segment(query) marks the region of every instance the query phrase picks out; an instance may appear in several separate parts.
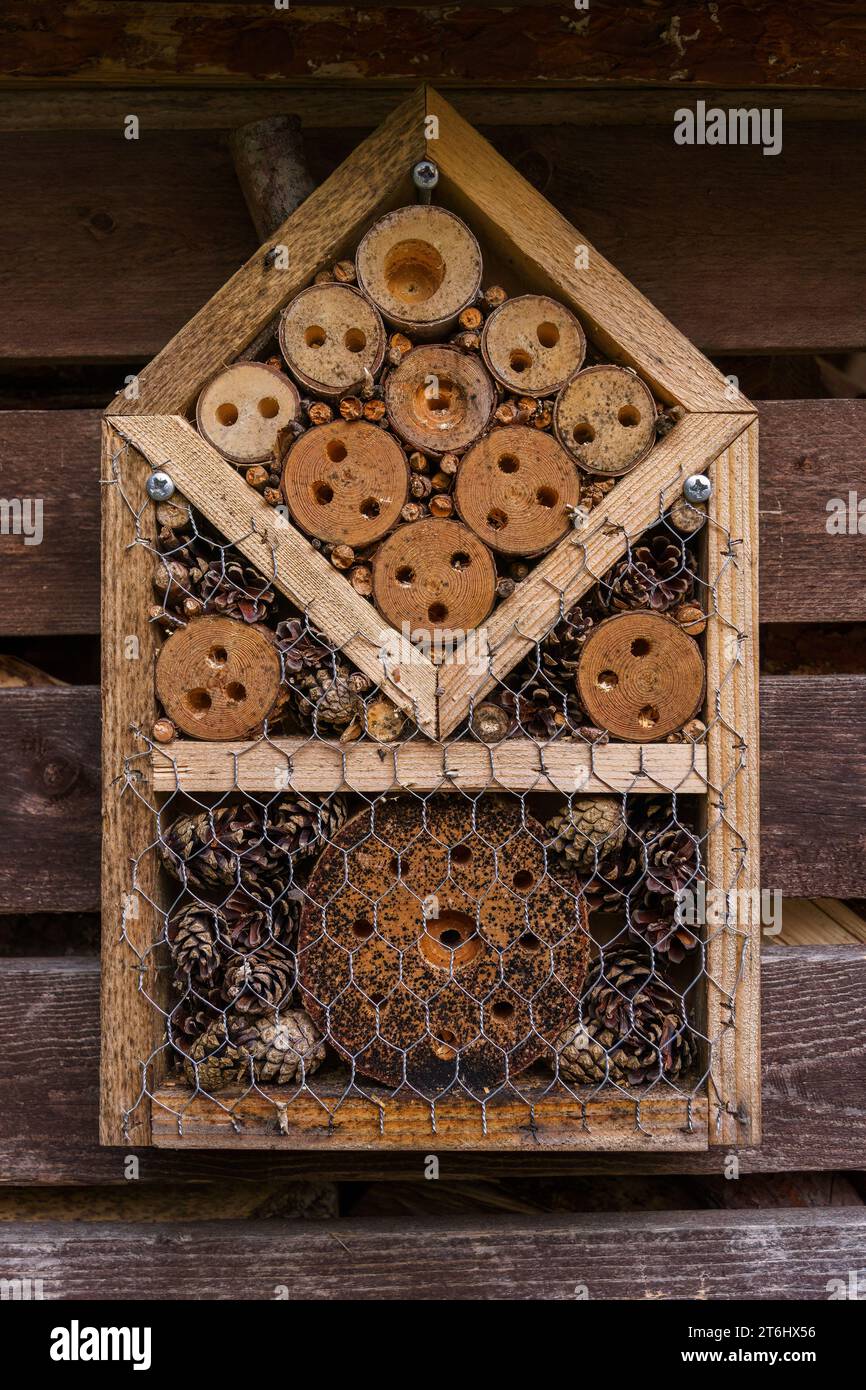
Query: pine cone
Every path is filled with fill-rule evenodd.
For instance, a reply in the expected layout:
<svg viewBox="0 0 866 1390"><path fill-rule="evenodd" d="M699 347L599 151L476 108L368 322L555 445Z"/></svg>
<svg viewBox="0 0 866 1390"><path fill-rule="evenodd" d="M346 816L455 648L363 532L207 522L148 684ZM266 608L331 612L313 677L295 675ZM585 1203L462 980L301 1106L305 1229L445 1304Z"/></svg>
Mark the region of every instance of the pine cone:
<svg viewBox="0 0 866 1390"><path fill-rule="evenodd" d="M168 940L175 967L178 986L184 989L188 984L210 986L221 963L217 941L219 933L218 911L198 903L191 903L183 907L168 920Z"/></svg>
<svg viewBox="0 0 866 1390"><path fill-rule="evenodd" d="M185 1051L196 1037L200 1036L211 1023L219 1018L222 1005L218 998L218 991L209 991L204 995L188 989L170 1014L170 1040Z"/></svg>
<svg viewBox="0 0 866 1390"><path fill-rule="evenodd" d="M290 674L321 667L327 663L331 655L331 650L326 644L326 639L319 639L317 634L308 628L300 619L292 618L280 622L275 629L277 644L282 654L285 671Z"/></svg>
<svg viewBox="0 0 866 1390"><path fill-rule="evenodd" d="M232 951L250 952L278 940L286 946L293 945L300 913L300 902L286 894L286 886L281 883L283 871L279 871L267 886L267 894L274 893L273 899L268 896L265 902L255 900L242 890L235 891L221 906L218 925L220 942ZM286 877L291 878L290 865Z"/></svg>
<svg viewBox="0 0 866 1390"><path fill-rule="evenodd" d="M644 894L674 895L687 887L695 885L700 875L700 853L698 840L691 832L676 824L670 824L645 843L643 854L646 872L646 878L642 886Z"/></svg>
<svg viewBox="0 0 866 1390"><path fill-rule="evenodd" d="M232 1005L236 1015L252 1017L288 1005L296 980L296 964L293 954L279 947L264 947L250 954L234 958L224 971L222 994L226 1003Z"/></svg>
<svg viewBox="0 0 866 1390"><path fill-rule="evenodd" d="M648 893L630 915L630 934L639 941L649 946L658 954L667 956L672 963L680 963L687 953L698 945L698 937L683 923L677 923L677 901L671 896Z"/></svg>
<svg viewBox="0 0 866 1390"><path fill-rule="evenodd" d="M579 1084L596 1085L607 1080L618 1085L640 1085L664 1079L674 1081L694 1063L698 1049L681 999L645 953L628 949L606 950L593 972L582 1000L582 1022L570 1025L560 1037L557 1045L560 1073L565 1080Z"/></svg>
<svg viewBox="0 0 866 1390"><path fill-rule="evenodd" d="M612 795L575 799L570 812L567 807L548 821L545 831L551 840L548 851L556 872L556 863L574 867L583 880L582 889L589 912L622 908L624 899L639 881L641 862L639 851L623 820L621 801Z"/></svg>
<svg viewBox="0 0 866 1390"><path fill-rule="evenodd" d="M583 646L596 621L592 610L593 606L587 598L575 604L556 625L541 644L540 653L541 670L559 690L569 695L575 691L577 668Z"/></svg>
<svg viewBox="0 0 866 1390"><path fill-rule="evenodd" d="M268 881L276 877L282 885L291 880L293 863L313 853L323 837L332 838L347 816L344 798L334 795L321 808L292 793L273 802L265 809L250 800L180 817L165 831L159 846L164 865L175 878L196 890L241 885L263 901L272 901L276 895Z"/></svg>
<svg viewBox="0 0 866 1390"><path fill-rule="evenodd" d="M163 557L154 576L154 589L166 609L182 617L190 616L183 609L184 601L191 600L201 605L200 611L238 617L249 623L259 622L271 615L275 602L275 594L270 582L235 552L195 530L191 520L189 526L181 530L164 530L159 537Z"/></svg>
<svg viewBox="0 0 866 1390"><path fill-rule="evenodd" d="M281 1015L268 1014L260 1018L227 1021L222 1017L214 1020L190 1046L184 1067L189 1084L211 1094L225 1086L237 1083L246 1086L257 1084L288 1085L297 1079L309 1077L321 1064L325 1057L324 1045L308 1015L302 1010L291 1010Z"/></svg>
<svg viewBox="0 0 866 1390"><path fill-rule="evenodd" d="M655 612L665 612L690 597L694 589L694 561L682 542L667 533L660 533L650 538L643 538L633 549L630 557L623 560L605 577L600 587L608 608L617 611L639 608L648 608Z"/></svg>
<svg viewBox="0 0 866 1390"><path fill-rule="evenodd" d="M372 682L362 673L352 670L341 660L333 658L328 665L287 675L293 705L298 716L306 727L318 730L324 727L344 729L356 719L363 723L364 697L373 687Z"/></svg>

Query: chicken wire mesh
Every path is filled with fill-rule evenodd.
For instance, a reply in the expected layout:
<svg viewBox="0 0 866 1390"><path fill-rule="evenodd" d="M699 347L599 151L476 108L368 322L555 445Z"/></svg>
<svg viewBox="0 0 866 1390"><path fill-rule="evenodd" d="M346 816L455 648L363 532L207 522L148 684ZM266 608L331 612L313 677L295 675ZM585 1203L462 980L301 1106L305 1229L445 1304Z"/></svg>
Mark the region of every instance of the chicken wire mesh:
<svg viewBox="0 0 866 1390"><path fill-rule="evenodd" d="M217 791L192 790L183 769L183 741L161 743L154 728L135 729L137 747L120 769L115 794L145 800L154 825L150 844L130 847L130 889L122 922L111 923L139 974L139 990L159 1019L161 1039L140 1062L140 1093L123 1122L148 1098L170 1114L182 1135L191 1104L205 1100L241 1131L250 1096L272 1109L274 1128L291 1135L293 1107L313 1104L325 1136L334 1132L349 1099L369 1105L384 1136L389 1116L406 1100L422 1101L435 1134L442 1104L459 1099L486 1135L492 1106L517 1104L515 1123L534 1132L538 1107L548 1096L569 1096L582 1129L592 1129L592 1101L612 1095L628 1103L636 1131L651 1134L647 1100L681 1101L683 1130L694 1127L694 1100L708 1094L718 1117L727 1100L713 1092L713 1057L735 1020L736 982L713 977L712 945L721 933L735 937L741 972L749 936L731 905L748 847L741 835L722 882L708 852L711 835L729 821L732 785L750 750L721 714L721 691L742 659L746 636L719 611L719 588L737 557L737 541L698 507L684 520L680 481L660 493L657 521L646 531L623 535L624 555L611 569L596 574L584 550L583 573L593 584L579 599L560 591L558 621L507 676L494 673L495 650L471 649L490 680L419 786L403 771L407 757L437 748L324 634L321 612L296 608L278 591L276 572L255 571L237 548L244 536L221 537L179 497L158 511L156 538L125 484L126 445L115 452L106 485L119 490L135 520L135 544L153 552L156 598L149 619L170 634L201 615L219 614L268 633L279 657L281 695L259 729L220 752L224 772ZM695 715L664 738L686 752L673 782L636 747L614 773L605 753L623 742L590 718L574 676L587 639L609 615L630 612L666 614L687 603L696 640L715 624L722 634L723 675ZM703 751L719 729L740 754L724 785L711 779ZM334 788L313 793L296 771L320 755ZM450 764L468 746L478 751L484 771L467 786ZM565 745L586 770L564 789L554 753ZM359 750L374 749L376 785L352 776ZM161 772L159 793L145 793L139 771L152 762ZM533 754L518 780L508 770L518 743ZM706 539L712 530L722 565L707 578ZM159 891L145 891L143 866L159 863ZM605 507L600 488L587 508Z"/></svg>

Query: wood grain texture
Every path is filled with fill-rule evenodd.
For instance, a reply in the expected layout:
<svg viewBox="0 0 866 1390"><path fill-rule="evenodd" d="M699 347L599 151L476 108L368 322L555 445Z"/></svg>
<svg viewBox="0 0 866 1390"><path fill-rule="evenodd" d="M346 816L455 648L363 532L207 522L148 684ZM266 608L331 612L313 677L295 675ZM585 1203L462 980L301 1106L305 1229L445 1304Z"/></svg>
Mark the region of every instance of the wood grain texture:
<svg viewBox="0 0 866 1390"><path fill-rule="evenodd" d="M432 82L476 81L480 71L489 83L561 82L593 85L723 83L744 85L862 87L866 49L856 7L824 0L810 6L808 21L780 0L745 0L712 13L699 0L663 7L595 0L591 22L565 5L490 5L300 6L274 12L243 3L158 3L142 0L132 9L120 0L64 0L59 38L57 9L46 0L6 4L3 32L6 80L200 84L302 80L376 81L413 80L421 68Z"/></svg>
<svg viewBox="0 0 866 1390"><path fill-rule="evenodd" d="M123 1184L125 1153L139 1152L141 1183L241 1177L257 1182L278 1177L423 1178L422 1157L416 1154L244 1152L146 1150L97 1147L97 1101L99 966L94 958L0 960L0 1183ZM866 950L771 947L763 954L763 1147L738 1151L742 1172L761 1172L861 1168L866 1141ZM727 1151L715 1150L672 1156L645 1154L537 1154L455 1153L443 1160L442 1179L502 1177L515 1174L723 1172Z"/></svg>
<svg viewBox="0 0 866 1390"><path fill-rule="evenodd" d="M678 330L576 229L435 91L426 89L427 111L438 119L438 138L427 141L429 157L435 160L440 170L439 196L456 210L515 273L529 278L533 291L552 294L577 312L599 346L613 361L636 368L666 402L677 402L689 410L752 411L744 397L727 398L724 378ZM579 247L585 248L586 269L575 269Z"/></svg>
<svg viewBox="0 0 866 1390"><path fill-rule="evenodd" d="M399 664L400 638L386 627L381 618L294 526L282 518L209 446L183 418L139 415L119 418L116 422L125 437L142 450L156 468L168 461L177 488L218 530L306 614L312 622L376 683L427 732L435 732L435 670L424 654L413 652L413 660ZM394 639L392 660L381 653L389 635Z"/></svg>
<svg viewBox="0 0 866 1390"><path fill-rule="evenodd" d="M204 1222L178 1229L167 1223L146 1228L115 1223L74 1226L54 1223L0 1225L0 1276L42 1279L46 1299L268 1299L288 1282L293 1300L440 1300L444 1295L461 1300L569 1300L584 1287L591 1299L825 1299L832 1281L861 1266L866 1258L866 1212L862 1207L795 1210L622 1213L516 1217L453 1218L422 1222L366 1218L327 1222ZM630 1244L640 1249L640 1260L622 1259Z"/></svg>
<svg viewBox="0 0 866 1390"><path fill-rule="evenodd" d="M104 422L102 441L103 512L102 517L102 874L102 996L103 1048L100 1072L100 1134L104 1143L149 1142L150 1106L141 1089L160 1080L160 1067L149 1059L159 1045L162 1019L149 998L164 1004L168 988L165 972L159 975L151 945L157 935L152 904L160 901L159 867L155 853L145 853L153 838L153 796L149 764L134 730L152 727L155 711L153 668L158 646L158 629L148 622L141 598L152 575L152 555L145 546L135 545L136 529L133 511L142 513L141 532L154 545L154 516L144 487L151 468L142 455L127 446L110 425Z"/></svg>
<svg viewBox="0 0 866 1390"><path fill-rule="evenodd" d="M237 356L291 297L310 280L315 271L351 249L372 221L390 208L411 200L411 167L423 152L424 99L422 91L410 97L324 181L188 323L141 373L139 399L128 402L121 393L110 406L113 414L145 414L185 411L207 378L227 361ZM267 252L277 246L289 247L289 265L286 270L266 263Z"/></svg>
<svg viewBox="0 0 866 1390"><path fill-rule="evenodd" d="M866 586L859 548L862 537L828 535L826 528L828 497L846 498L850 489L866 497L866 461L859 443L866 432L866 400L791 400L759 402L762 445L760 467L760 589L762 622L855 621L866 618ZM41 546L24 546L19 536L0 537L0 633L91 633L98 630L98 570L94 546L98 525L99 494L98 411L11 411L0 414L3 496L39 495L43 500L46 540Z"/></svg>
<svg viewBox="0 0 866 1390"><path fill-rule="evenodd" d="M555 623L565 604L575 603L625 551L629 536L640 535L659 515L660 502L673 502L686 476L709 465L746 426L752 417L746 414L710 415L687 415L653 450L647 461L617 483L615 488L591 514L585 528L566 537L536 565L529 577L493 612L484 629L490 655L487 673L479 674L471 664L445 666L439 677L440 738L449 735L470 710L470 705L488 692Z"/></svg>

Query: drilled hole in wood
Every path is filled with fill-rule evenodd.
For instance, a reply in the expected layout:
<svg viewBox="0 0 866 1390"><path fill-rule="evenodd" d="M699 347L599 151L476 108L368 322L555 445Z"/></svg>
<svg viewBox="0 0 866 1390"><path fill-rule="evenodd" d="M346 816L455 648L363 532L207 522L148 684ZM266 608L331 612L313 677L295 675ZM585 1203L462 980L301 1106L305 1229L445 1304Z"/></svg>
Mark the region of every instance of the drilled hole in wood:
<svg viewBox="0 0 866 1390"><path fill-rule="evenodd" d="M407 304L423 303L432 297L441 286L445 276L446 269L443 259L436 247L420 239L411 239L397 243L387 254L383 267L385 280L391 295Z"/></svg>
<svg viewBox="0 0 866 1390"><path fill-rule="evenodd" d="M353 921L351 925L351 932L358 940L364 940L370 937L374 930L373 924L367 918L358 918ZM381 1002L379 1000L374 1002Z"/></svg>
<svg viewBox="0 0 866 1390"><path fill-rule="evenodd" d="M514 873L512 881L515 889L520 892L527 892L535 885L535 876L529 869L521 869Z"/></svg>
<svg viewBox="0 0 866 1390"><path fill-rule="evenodd" d="M506 474L512 474L518 471L519 467L519 461L514 455L504 455L499 459L498 464L500 471Z"/></svg>
<svg viewBox="0 0 866 1390"><path fill-rule="evenodd" d="M400 877L400 861L398 855L393 855L389 861L390 872L396 880Z"/></svg>
<svg viewBox="0 0 866 1390"><path fill-rule="evenodd" d="M559 341L560 335L558 327L554 323L548 322L543 322L537 326L537 337L542 347L551 348L557 345Z"/></svg>
<svg viewBox="0 0 866 1390"><path fill-rule="evenodd" d="M659 710L654 706L648 705L641 708L638 713L638 723L642 728L649 729L653 728L659 721Z"/></svg>
<svg viewBox="0 0 866 1390"><path fill-rule="evenodd" d="M270 419L275 418L279 412L279 403L275 397L267 396L259 400L258 405L259 412L263 418Z"/></svg>
<svg viewBox="0 0 866 1390"><path fill-rule="evenodd" d="M427 920L419 945L421 952L429 963L447 971L462 969L478 956L483 946L476 933L474 919L464 913L451 909L445 909L438 918Z"/></svg>
<svg viewBox="0 0 866 1390"><path fill-rule="evenodd" d="M441 1039L434 1042L432 1049L436 1056L442 1060L448 1061L453 1059L456 1054L456 1049L458 1045L458 1040L452 1030L445 1029L441 1031Z"/></svg>
<svg viewBox="0 0 866 1390"><path fill-rule="evenodd" d="M542 943L534 933L527 931L522 934L518 940L518 944L520 948L531 954L536 953L541 949Z"/></svg>
<svg viewBox="0 0 866 1390"><path fill-rule="evenodd" d="M341 462L347 457L347 448L344 442L339 439L329 440L326 446L326 452L329 458L333 462Z"/></svg>
<svg viewBox="0 0 866 1390"><path fill-rule="evenodd" d="M307 346L314 349L317 349L323 346L326 340L326 332L321 326L315 325L309 325L304 333L304 339Z"/></svg>
<svg viewBox="0 0 866 1390"><path fill-rule="evenodd" d="M374 498L365 498L360 505L360 511L365 518L372 520L378 517L380 513L380 503Z"/></svg>
<svg viewBox="0 0 866 1390"><path fill-rule="evenodd" d="M324 506L330 504L333 500L334 495L332 487L328 483L320 482L313 487L313 495L317 503Z"/></svg>
<svg viewBox="0 0 866 1390"><path fill-rule="evenodd" d="M509 364L512 371L519 374L529 369L532 365L532 358L530 354L524 350L516 349L511 352L509 359Z"/></svg>
<svg viewBox="0 0 866 1390"><path fill-rule="evenodd" d="M450 561L451 567L461 571L468 568L471 563L471 557L466 551L458 551L452 554Z"/></svg>
<svg viewBox="0 0 866 1390"><path fill-rule="evenodd" d="M398 567L395 572L395 578L398 584L405 586L410 586L415 580L415 571L410 565L404 565Z"/></svg>
<svg viewBox="0 0 866 1390"><path fill-rule="evenodd" d="M506 1020L512 1017L514 1013L514 1005L507 1001L498 1001L491 1007L491 1014L493 1018L502 1021Z"/></svg>
<svg viewBox="0 0 866 1390"><path fill-rule="evenodd" d="M428 609L428 616L431 622L436 623L440 623L444 621L448 614L448 610L446 605L440 602L433 602Z"/></svg>
<svg viewBox="0 0 866 1390"><path fill-rule="evenodd" d="M559 499L559 494L553 487L547 486L540 486L536 492L536 500L542 507L549 508L555 507Z"/></svg>
<svg viewBox="0 0 866 1390"><path fill-rule="evenodd" d="M487 523L490 528L495 531L501 531L507 526L508 522L507 514L499 508L494 508L487 514Z"/></svg>
<svg viewBox="0 0 866 1390"><path fill-rule="evenodd" d="M472 857L472 851L469 845L462 844L454 847L451 852L451 857L452 863L463 865L469 863Z"/></svg>
<svg viewBox="0 0 866 1390"><path fill-rule="evenodd" d="M352 353L357 353L362 351L366 347L367 339L366 334L360 329L356 328L352 328L346 331L344 338L344 344L347 350Z"/></svg>
<svg viewBox="0 0 866 1390"><path fill-rule="evenodd" d="M211 647L208 653L208 659L209 663L216 667L222 667L227 663L228 657L227 651L224 647L215 645Z"/></svg>
<svg viewBox="0 0 866 1390"><path fill-rule="evenodd" d="M454 383L446 377L439 377L436 381L435 385L425 384L420 387L418 392L420 408L435 415L443 415L452 409L454 394Z"/></svg>
<svg viewBox="0 0 866 1390"><path fill-rule="evenodd" d="M617 416L619 422L623 427L630 428L636 427L641 422L641 413L634 405L624 405L619 410Z"/></svg>
<svg viewBox="0 0 866 1390"><path fill-rule="evenodd" d="M245 686L239 682L231 682L225 686L225 692L227 700L230 704L241 703L245 701L247 697L247 691Z"/></svg>
<svg viewBox="0 0 866 1390"><path fill-rule="evenodd" d="M591 443L595 438L595 429L586 421L581 421L574 426L573 435L576 444L583 445Z"/></svg>
<svg viewBox="0 0 866 1390"><path fill-rule="evenodd" d="M216 416L219 423L225 427L233 426L237 422L238 416L238 408L232 403L223 403L216 408Z"/></svg>
<svg viewBox="0 0 866 1390"><path fill-rule="evenodd" d="M212 701L208 690L197 688L187 692L185 698L186 706L195 717L201 717L211 709Z"/></svg>
<svg viewBox="0 0 866 1390"><path fill-rule="evenodd" d="M609 691L613 689L618 685L619 681L618 675L613 670L603 670L598 675L596 679L596 684L603 690Z"/></svg>
<svg viewBox="0 0 866 1390"><path fill-rule="evenodd" d="M644 657L651 651L651 644L649 640L645 638L639 637L632 641L630 649L633 655L637 657Z"/></svg>

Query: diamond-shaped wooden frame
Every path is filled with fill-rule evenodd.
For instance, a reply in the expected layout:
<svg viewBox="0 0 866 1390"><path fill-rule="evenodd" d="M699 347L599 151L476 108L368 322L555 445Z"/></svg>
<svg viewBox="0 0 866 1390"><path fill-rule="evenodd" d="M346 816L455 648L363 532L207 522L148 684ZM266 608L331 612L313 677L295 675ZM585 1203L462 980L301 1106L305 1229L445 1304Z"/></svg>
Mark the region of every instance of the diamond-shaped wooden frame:
<svg viewBox="0 0 866 1390"><path fill-rule="evenodd" d="M130 784L130 724L147 727L156 644L152 629L143 634L136 584L150 580L147 554L129 544L129 503L145 517L143 481L152 467L165 466L185 496L401 706L432 741L446 739L467 715L474 701L509 671L556 620L564 603L577 600L676 496L687 474L712 470L715 487L708 531L708 581L714 584L719 618L707 635L708 688L717 693L707 743L683 760L683 746L616 746L596 752L558 747L552 785L573 789L575 769L584 768L602 787L710 789L715 819L707 847L712 881L754 890L758 883L757 721L757 428L755 411L698 351L435 92L426 87L407 100L342 164L141 373L135 400L119 395L105 413L103 443L106 482L121 448L126 455L123 504L117 488L105 487L103 544L104 770L107 788L124 764ZM491 660L484 675L455 661L437 667L419 653L395 666L382 620L292 525L276 515L185 419L206 379L236 358L322 266L351 251L368 226L386 211L414 200L410 169L426 154L439 166L438 200L465 218L482 241L486 261L569 303L606 356L638 371L664 403L682 408L681 421L592 513L587 527L552 550L485 624ZM173 1142L158 1093L153 1111L142 1063L159 1058L161 1017L146 998L152 973L146 931L125 919L120 941L109 930L127 905L129 845L150 843L150 794L181 785L190 790L225 790L235 782L238 748L182 743L133 767L138 784L122 806L107 796L105 809L102 1130L104 1142ZM708 1031L713 1040L709 1099L684 1130L669 1101L647 1099L642 1113L656 1118L630 1140L602 1115L588 1146L692 1148L714 1143L756 1142L759 1136L758 943L755 928L731 921L707 945ZM406 771L400 774L396 752L376 776L360 746L353 755L367 787L430 786L452 769L447 746L435 743L406 749ZM329 772L321 760L293 785L326 791L340 785L346 770L344 749ZM538 758L523 740L508 740L515 769L501 783L518 787ZM131 633L141 634L139 662L119 661L119 647ZM275 270L266 255L275 245L289 248L289 270ZM553 1140L559 1146L587 1146L583 1125ZM464 747L465 787L480 775ZM158 890L153 870L137 888L155 897ZM246 786L274 787L266 769ZM141 960L135 981L129 968L130 945ZM414 1139L397 1136L397 1144L429 1141L422 1125ZM737 634L736 653L721 650L727 633ZM360 1124L346 1145L366 1146ZM512 1145L505 1126L490 1143ZM594 1104L613 1114L616 1101ZM292 740L275 740L291 756ZM121 1132L120 1115L135 1112Z"/></svg>

